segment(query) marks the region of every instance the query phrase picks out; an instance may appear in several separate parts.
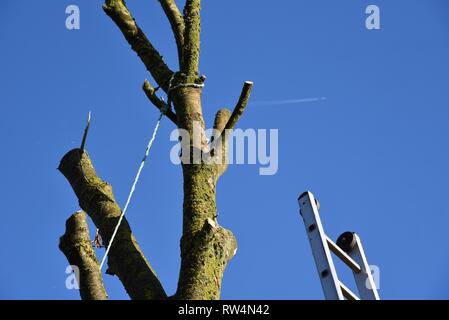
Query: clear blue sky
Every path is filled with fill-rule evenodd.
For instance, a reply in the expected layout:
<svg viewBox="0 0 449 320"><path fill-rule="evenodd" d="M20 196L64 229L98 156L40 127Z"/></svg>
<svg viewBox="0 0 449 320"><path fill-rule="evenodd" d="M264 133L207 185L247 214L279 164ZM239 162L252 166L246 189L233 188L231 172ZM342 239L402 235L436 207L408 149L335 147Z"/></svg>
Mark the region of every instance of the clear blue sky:
<svg viewBox="0 0 449 320"><path fill-rule="evenodd" d="M223 1L203 1L201 72L208 76L204 95L204 113L209 126L218 107L234 106L244 80L253 80L255 85L251 101L323 97L327 100L299 104L264 106L250 103L239 124L240 128L279 128L279 172L273 176L259 176L256 165L233 165L218 183L218 204L221 225L234 230L240 249L225 272L222 298L319 299L323 296L302 221L298 213L297 196L309 188L322 203L321 214L327 233L334 239L343 231L354 230L361 236L370 263L381 267L380 294L383 299L449 298L449 242L446 235L449 227L449 144L449 4L448 0L298 1L227 0ZM0 24L1 57L0 62L0 135L2 139L0 194L2 205L0 231L3 241L0 247L0 298L31 299L79 299L78 292L65 289L67 260L58 249L58 238L64 231L64 222L78 207L77 200L66 180L56 169L61 157L70 149L79 146L87 112L92 109L93 117L87 148L100 176L112 184L117 199L122 206L157 116L157 110L147 101L140 88L144 78L149 76L118 30L101 9L102 0L40 1L8 0L2 4ZM181 169L169 161L171 123L165 119L127 216L135 234L170 295L175 291L178 278L182 199ZM128 4L140 24L171 66L176 69L175 45L169 26L157 1L128 0ZM65 28L65 7L75 3L81 8L81 30L69 31ZM374 3L381 8L381 30L368 31L365 27L365 7ZM106 285L111 299L128 298L117 278L105 276ZM348 272L343 272L343 278L349 281Z"/></svg>

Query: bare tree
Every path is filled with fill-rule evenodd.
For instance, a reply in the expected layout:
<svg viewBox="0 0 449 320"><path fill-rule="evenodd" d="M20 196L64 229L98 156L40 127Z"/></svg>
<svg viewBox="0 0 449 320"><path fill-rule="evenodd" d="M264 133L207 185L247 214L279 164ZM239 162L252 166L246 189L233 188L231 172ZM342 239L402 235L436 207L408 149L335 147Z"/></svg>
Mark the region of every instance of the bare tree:
<svg viewBox="0 0 449 320"><path fill-rule="evenodd" d="M213 127L218 133L210 142L206 139L201 99L204 76L199 75L200 41L200 10L201 0L187 0L182 14L174 0L158 0L171 25L178 51L179 71L171 70L151 42L137 24L123 0L106 0L103 9L118 27L131 47L136 52L156 83L155 89L146 79L142 87L149 100L160 110L164 110L167 117L180 129L187 130L190 140L182 143L182 151L192 155L198 150L212 157L216 151L222 161L206 161L203 156L197 164L190 158L182 161L184 194L183 207L183 233L180 241L181 253L181 263L177 291L173 296L168 297L150 264L142 252L125 217L122 222L109 252L107 274L118 276L131 299L219 299L222 279L225 268L237 249L237 243L233 233L218 224L216 211L216 186L219 178L227 169L226 159L228 139L227 129L233 129L247 105L253 82L245 82L239 99L232 113L226 108L217 111ZM80 206L90 217L99 230L104 242L108 244L122 212L114 197L111 185L98 177L83 143L83 147L71 150L61 160L59 169L69 182L79 201ZM104 299L106 295L97 260L91 246L84 213L76 213L67 222L67 230L60 242L60 247L70 262L79 266L81 295L82 299ZM159 88L167 94L169 105L156 95ZM193 139L195 122L200 124L200 139ZM168 108L173 103L173 109Z"/></svg>

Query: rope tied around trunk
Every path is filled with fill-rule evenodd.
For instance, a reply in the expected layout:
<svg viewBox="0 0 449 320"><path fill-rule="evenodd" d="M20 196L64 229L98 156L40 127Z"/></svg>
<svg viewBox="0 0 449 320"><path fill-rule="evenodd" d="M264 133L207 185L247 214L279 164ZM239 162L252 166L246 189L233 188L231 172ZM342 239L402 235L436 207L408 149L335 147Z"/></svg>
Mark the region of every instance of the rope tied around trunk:
<svg viewBox="0 0 449 320"><path fill-rule="evenodd" d="M146 161L159 129L162 118L171 107L172 102L171 97L171 93L172 91L182 87L186 87L203 88L205 83L200 84L194 83L181 83L173 87L173 81L175 76L178 72L172 73L169 83L169 87L167 91L167 102L161 110L155 126L151 137L147 145L144 155L143 159L142 159L129 193L124 207L115 228L107 247L99 267L101 271L104 264L108 255L112 245L122 221L124 216L127 211L137 184Z"/></svg>

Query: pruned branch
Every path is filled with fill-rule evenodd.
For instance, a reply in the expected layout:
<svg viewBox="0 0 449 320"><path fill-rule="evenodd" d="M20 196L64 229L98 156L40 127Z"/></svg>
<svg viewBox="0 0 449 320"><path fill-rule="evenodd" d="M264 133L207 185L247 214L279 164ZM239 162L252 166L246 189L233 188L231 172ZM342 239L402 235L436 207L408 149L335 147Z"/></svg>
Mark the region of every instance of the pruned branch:
<svg viewBox="0 0 449 320"><path fill-rule="evenodd" d="M210 150L217 150L220 148L227 154L227 143L228 135L227 131L234 128L244 111L248 103L251 91L254 83L250 81L246 81L243 86L239 99L231 115L229 117L229 110L226 109L222 109L217 112L215 120L214 127L217 131L214 138L209 147ZM223 174L227 167L228 166L222 166L219 169L219 175ZM222 144L221 147L217 144ZM224 157L227 155L222 155ZM227 112L223 111L227 110Z"/></svg>
<svg viewBox="0 0 449 320"><path fill-rule="evenodd" d="M64 254L71 265L76 265L79 269L79 278L77 279L79 283L80 295L83 300L104 300L108 299L99 267L99 263L97 259L91 243L88 226L85 213L80 210L71 216L66 222L66 230L63 236L60 238L59 247Z"/></svg>
<svg viewBox="0 0 449 320"><path fill-rule="evenodd" d="M183 64L184 35L185 30L185 26L183 17L175 1L176 0L159 0L160 3L169 21L176 41L178 53L179 64L180 68Z"/></svg>
<svg viewBox="0 0 449 320"><path fill-rule="evenodd" d="M227 123L224 129L226 130L229 129L233 129L236 124L243 113L246 107L249 100L250 94L253 86L253 82L247 80L244 84L243 88L238 101L234 109L232 114Z"/></svg>
<svg viewBox="0 0 449 320"><path fill-rule="evenodd" d="M200 18L201 0L187 0L184 9L184 20L185 24L184 43L184 52L183 64L181 67L182 72L189 77L197 76L199 66L200 46L200 33L201 29L200 22Z"/></svg>
<svg viewBox="0 0 449 320"><path fill-rule="evenodd" d="M153 105L161 111L166 107L165 102L158 97L157 97L156 93L156 89L152 87L148 80L145 80L143 86L143 90L147 97L153 104ZM177 125L177 121L176 114L170 109L165 110L165 115L176 125Z"/></svg>
<svg viewBox="0 0 449 320"><path fill-rule="evenodd" d="M132 48L138 55L159 86L166 92L168 89L168 81L173 73L165 63L162 57L139 27L126 6L124 0L106 0L103 8L105 12L115 23L119 28Z"/></svg>
<svg viewBox="0 0 449 320"><path fill-rule="evenodd" d="M231 112L226 108L222 108L216 113L214 123L214 134L220 134L216 137L212 135L211 146L213 149L209 150L212 157L216 157L217 162L217 178L221 176L226 170L228 166L228 140L229 136L228 131L224 130L224 129L230 118Z"/></svg>
<svg viewBox="0 0 449 320"><path fill-rule="evenodd" d="M73 149L63 157L58 168L70 183L78 199L80 207L89 214L99 231L106 245L110 240L118 220L121 214L121 210L114 198L111 186L98 177L87 152L82 152L78 149ZM117 233L108 257L108 268L107 273L117 275L132 299L165 299L167 296L153 269L146 259L137 242L125 217Z"/></svg>

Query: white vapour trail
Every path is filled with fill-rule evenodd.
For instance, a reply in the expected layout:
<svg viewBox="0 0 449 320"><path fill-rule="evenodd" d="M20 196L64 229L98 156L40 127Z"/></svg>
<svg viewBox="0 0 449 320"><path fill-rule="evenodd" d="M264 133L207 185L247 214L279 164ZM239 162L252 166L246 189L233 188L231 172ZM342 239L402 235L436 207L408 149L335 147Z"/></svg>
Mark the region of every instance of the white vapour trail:
<svg viewBox="0 0 449 320"><path fill-rule="evenodd" d="M301 103L314 102L326 100L326 97L316 97L312 98L306 98L294 99L286 100L266 101L258 101L252 102L252 104L268 106L275 105L279 105L296 104Z"/></svg>

